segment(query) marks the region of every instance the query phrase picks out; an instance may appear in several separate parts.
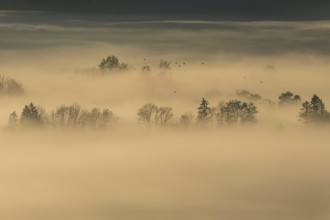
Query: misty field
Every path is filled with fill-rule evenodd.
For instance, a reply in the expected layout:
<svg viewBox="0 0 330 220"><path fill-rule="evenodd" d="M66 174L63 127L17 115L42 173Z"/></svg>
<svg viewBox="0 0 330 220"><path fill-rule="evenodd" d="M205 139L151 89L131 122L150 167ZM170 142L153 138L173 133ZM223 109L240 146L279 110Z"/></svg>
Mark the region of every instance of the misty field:
<svg viewBox="0 0 330 220"><path fill-rule="evenodd" d="M91 220L139 220L188 219L265 220L325 220L330 218L330 178L328 174L330 162L330 117L327 110L330 105L330 53L330 22L214 22L192 21L121 21L107 16L73 17L59 14L12 12L0 12L0 219L13 220ZM324 108L320 118L302 111L305 100L312 106L315 95Z"/></svg>

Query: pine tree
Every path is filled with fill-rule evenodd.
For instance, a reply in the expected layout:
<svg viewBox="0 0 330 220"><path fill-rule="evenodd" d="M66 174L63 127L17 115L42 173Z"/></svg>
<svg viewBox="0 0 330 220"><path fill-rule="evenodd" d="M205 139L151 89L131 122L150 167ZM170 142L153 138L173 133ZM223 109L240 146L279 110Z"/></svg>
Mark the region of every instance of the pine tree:
<svg viewBox="0 0 330 220"><path fill-rule="evenodd" d="M20 119L22 123L32 125L38 125L42 124L42 118L38 111L37 107L31 102L29 105L25 105L25 106L21 115L21 117Z"/></svg>
<svg viewBox="0 0 330 220"><path fill-rule="evenodd" d="M196 109L198 109L197 116L197 120L200 121L208 121L210 119L211 113L211 109L212 108L208 107L209 103L206 99L202 98L200 106Z"/></svg>

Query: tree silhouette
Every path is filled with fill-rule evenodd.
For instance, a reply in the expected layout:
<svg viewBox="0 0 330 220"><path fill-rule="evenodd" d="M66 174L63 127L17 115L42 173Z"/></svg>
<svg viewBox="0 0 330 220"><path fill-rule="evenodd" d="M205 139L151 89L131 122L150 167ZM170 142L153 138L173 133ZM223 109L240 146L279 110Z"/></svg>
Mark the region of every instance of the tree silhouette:
<svg viewBox="0 0 330 220"><path fill-rule="evenodd" d="M145 65L147 66L142 66L141 71L145 73L150 73L151 71L151 69L149 65Z"/></svg>
<svg viewBox="0 0 330 220"><path fill-rule="evenodd" d="M41 114L39 112L37 107L31 102L29 105L25 105L24 109L23 110L20 118L20 122L25 125L40 125L43 123Z"/></svg>
<svg viewBox="0 0 330 220"><path fill-rule="evenodd" d="M0 76L0 95L19 95L24 93L24 89L22 85L15 80L11 78L1 75Z"/></svg>
<svg viewBox="0 0 330 220"><path fill-rule="evenodd" d="M115 56L108 56L107 58L103 59L102 60L100 64L99 63L99 68L102 70L110 70L108 71L117 70L124 70L128 69L128 64L124 63L120 63L118 58Z"/></svg>
<svg viewBox="0 0 330 220"><path fill-rule="evenodd" d="M297 104L301 103L301 99L299 95L294 95L292 92L288 91L284 93L282 93L279 97L279 105L282 106L288 105Z"/></svg>
<svg viewBox="0 0 330 220"><path fill-rule="evenodd" d="M98 108L94 108L91 110L83 109L80 105L76 104L71 104L73 105L67 106L63 105L57 108L51 114L51 122L54 127L63 129L64 128L76 129L85 128L92 128L101 129L106 128L110 125L114 123L117 119L112 112L108 109L104 109L102 110Z"/></svg>
<svg viewBox="0 0 330 220"><path fill-rule="evenodd" d="M262 97L258 94L254 94L250 92L247 90L236 90L236 95L243 98L250 100L260 100Z"/></svg>
<svg viewBox="0 0 330 220"><path fill-rule="evenodd" d="M166 127L168 126L173 118L172 108L164 106L163 107L159 107L152 103L148 103L138 110L138 120L148 127L152 125L153 124L157 126Z"/></svg>
<svg viewBox="0 0 330 220"><path fill-rule="evenodd" d="M166 70L170 69L170 65L171 63L170 62L165 60L161 60L159 64L159 68L162 69Z"/></svg>
<svg viewBox="0 0 330 220"><path fill-rule="evenodd" d="M156 109L155 123L157 126L161 126L165 127L169 125L170 122L173 117L174 116L172 112L172 108L168 107L160 107Z"/></svg>
<svg viewBox="0 0 330 220"><path fill-rule="evenodd" d="M240 100L231 100L231 101L224 103L219 103L218 107L214 110L216 111L215 115L219 124L236 124L240 123L243 124L254 123L257 121L255 115L258 113L257 108L252 102L248 103L239 101Z"/></svg>
<svg viewBox="0 0 330 220"><path fill-rule="evenodd" d="M152 122L152 117L155 117L155 115L157 111L158 107L152 103L148 103L143 106L143 107L138 110L138 120L140 121L147 126L150 126Z"/></svg>
<svg viewBox="0 0 330 220"><path fill-rule="evenodd" d="M15 111L11 113L9 117L9 121L8 123L9 127L16 127L18 124L18 117L16 111Z"/></svg>
<svg viewBox="0 0 330 220"><path fill-rule="evenodd" d="M258 113L257 108L253 103L247 103L243 102L241 105L240 115L241 121L242 124L251 123L253 123L257 121L256 117L254 116Z"/></svg>
<svg viewBox="0 0 330 220"><path fill-rule="evenodd" d="M330 122L330 113L327 111L323 102L316 94L314 94L310 102L307 101L302 104L302 107L300 112L299 115L300 120L307 124L315 124L326 123Z"/></svg>
<svg viewBox="0 0 330 220"><path fill-rule="evenodd" d="M204 98L202 98L200 105L197 109L198 109L197 116L197 120L200 122L204 122L208 121L211 117L211 112L212 114L211 108L207 105L209 105L209 102Z"/></svg>
<svg viewBox="0 0 330 220"><path fill-rule="evenodd" d="M191 126L194 118L194 116L192 112L187 112L183 114L182 114L179 120L179 124L183 127L187 127Z"/></svg>
<svg viewBox="0 0 330 220"><path fill-rule="evenodd" d="M78 119L80 114L81 108L81 106L77 104L74 104L70 106L65 106L63 105L59 107L55 108L57 109L51 113L51 119L52 123L55 127L62 128L74 128L78 126Z"/></svg>

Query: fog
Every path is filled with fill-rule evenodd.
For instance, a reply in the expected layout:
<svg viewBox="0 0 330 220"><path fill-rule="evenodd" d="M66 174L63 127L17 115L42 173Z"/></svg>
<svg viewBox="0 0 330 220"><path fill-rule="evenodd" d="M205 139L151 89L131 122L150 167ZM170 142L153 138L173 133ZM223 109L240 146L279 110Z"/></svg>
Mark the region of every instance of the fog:
<svg viewBox="0 0 330 220"><path fill-rule="evenodd" d="M184 21L114 21L109 17L71 17L67 15L39 13L0 12L0 74L14 79L24 87L24 95L0 95L0 218L12 220L61 219L65 220L110 219L128 220L145 219L221 219L236 220L247 219L318 220L329 219L330 190L329 165L329 127L307 126L298 119L301 104L282 108L278 105L278 98L283 92L290 91L301 96L302 101L309 101L314 94L318 94L328 108L330 101L329 22L218 22ZM46 110L48 116L59 106L77 103L86 108L109 108L118 119L115 125L105 129L63 130L45 126L41 128L29 127L10 129L8 125L9 115L15 110L19 118L25 106L32 102ZM256 124L243 126L201 126L195 125L197 109L203 97L214 107L221 101L226 102L235 99L250 101L236 95L236 90L247 90L263 98L253 101L258 110ZM194 125L188 128L145 126L138 120L138 111L146 102L173 108L174 122L178 121L183 113L190 111L194 114ZM128 70L101 72L99 66L101 59L113 54L123 63L128 63ZM158 67L160 60L169 60L171 68L165 70ZM141 67L148 65L152 69L148 73L141 71Z"/></svg>

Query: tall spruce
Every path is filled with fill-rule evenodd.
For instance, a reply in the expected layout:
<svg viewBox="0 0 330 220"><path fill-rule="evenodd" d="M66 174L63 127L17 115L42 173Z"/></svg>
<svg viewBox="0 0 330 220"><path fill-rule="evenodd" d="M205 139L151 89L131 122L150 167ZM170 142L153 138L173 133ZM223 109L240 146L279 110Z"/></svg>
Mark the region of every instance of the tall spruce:
<svg viewBox="0 0 330 220"><path fill-rule="evenodd" d="M208 107L209 103L205 98L202 98L200 105L197 109L198 109L197 116L197 120L200 121L208 121L210 119L211 115L212 112L210 107L209 106Z"/></svg>

